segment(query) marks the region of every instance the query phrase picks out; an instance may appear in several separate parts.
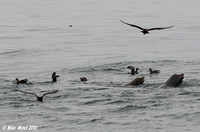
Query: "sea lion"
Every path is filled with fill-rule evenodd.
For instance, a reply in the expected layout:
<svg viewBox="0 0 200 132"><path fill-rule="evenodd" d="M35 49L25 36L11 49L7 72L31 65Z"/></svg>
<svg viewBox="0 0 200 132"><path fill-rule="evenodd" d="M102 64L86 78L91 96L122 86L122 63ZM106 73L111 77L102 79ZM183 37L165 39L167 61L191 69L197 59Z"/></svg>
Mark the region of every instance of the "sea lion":
<svg viewBox="0 0 200 132"><path fill-rule="evenodd" d="M28 80L29 79L18 80L20 79L16 78L17 84L26 84Z"/></svg>
<svg viewBox="0 0 200 132"><path fill-rule="evenodd" d="M85 81L88 81L86 77L81 77L80 80L85 83L87 82Z"/></svg>
<svg viewBox="0 0 200 132"><path fill-rule="evenodd" d="M141 78L137 78L132 81L129 83L123 86L135 85L138 85L143 84L145 80L144 79L146 78L143 77Z"/></svg>
<svg viewBox="0 0 200 132"><path fill-rule="evenodd" d="M175 87L179 86L182 82L182 81L184 78L184 74L183 73L181 74L173 74L162 86L161 84L161 88L168 87Z"/></svg>
<svg viewBox="0 0 200 132"><path fill-rule="evenodd" d="M149 31L154 30L160 30L174 27L172 26L160 28L154 28L146 29L148 28L143 28L139 26L131 24L125 22L120 19L121 22L125 24L130 26L135 27L142 30L141 32L145 35L145 34L149 34L148 30Z"/></svg>
<svg viewBox="0 0 200 132"><path fill-rule="evenodd" d="M58 75L56 75L56 72L53 72L52 76L52 80L53 82L57 82L57 77L61 77Z"/></svg>
<svg viewBox="0 0 200 132"><path fill-rule="evenodd" d="M41 96L37 96L35 93L27 92L19 90L17 91L19 91L26 94L32 94L36 96L37 97L37 101L43 102L43 97L47 95L48 94L52 94L58 92L58 90L56 90L46 93Z"/></svg>
<svg viewBox="0 0 200 132"><path fill-rule="evenodd" d="M150 74L160 73L160 71L158 70L152 70L150 67L149 70Z"/></svg>

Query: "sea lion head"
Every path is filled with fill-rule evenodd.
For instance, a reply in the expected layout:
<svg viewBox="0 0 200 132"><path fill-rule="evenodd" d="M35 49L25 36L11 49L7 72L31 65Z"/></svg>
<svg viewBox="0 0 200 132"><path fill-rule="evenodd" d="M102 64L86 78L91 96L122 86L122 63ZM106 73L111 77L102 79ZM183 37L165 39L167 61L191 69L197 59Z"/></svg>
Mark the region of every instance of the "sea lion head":
<svg viewBox="0 0 200 132"><path fill-rule="evenodd" d="M177 82L178 85L177 86L182 83L182 81L184 78L184 74L182 73L183 74L179 74L178 77L178 84Z"/></svg>
<svg viewBox="0 0 200 132"><path fill-rule="evenodd" d="M144 83L145 79L145 77L140 77L142 78L137 78L134 80L133 81L131 85L139 85Z"/></svg>
<svg viewBox="0 0 200 132"><path fill-rule="evenodd" d="M183 73L181 74L174 74L166 81L165 85L168 86L175 87L179 86L182 82L182 81L184 78L184 74Z"/></svg>
<svg viewBox="0 0 200 132"><path fill-rule="evenodd" d="M129 83L123 86L134 85L139 85L144 83L145 79L144 77L140 77L142 78L137 78L132 81Z"/></svg>
<svg viewBox="0 0 200 132"><path fill-rule="evenodd" d="M144 83L145 79L145 77L141 77L143 78L139 78L139 80L141 84Z"/></svg>

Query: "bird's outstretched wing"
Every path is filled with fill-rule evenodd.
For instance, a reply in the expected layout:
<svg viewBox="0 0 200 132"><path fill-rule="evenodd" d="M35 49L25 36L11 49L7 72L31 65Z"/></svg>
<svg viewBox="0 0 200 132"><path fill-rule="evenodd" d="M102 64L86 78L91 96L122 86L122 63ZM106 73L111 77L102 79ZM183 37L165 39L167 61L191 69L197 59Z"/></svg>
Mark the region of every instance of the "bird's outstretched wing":
<svg viewBox="0 0 200 132"><path fill-rule="evenodd" d="M141 27L136 25L130 24L125 22L120 19L119 19L121 22L127 25L138 28L138 29L145 30Z"/></svg>
<svg viewBox="0 0 200 132"><path fill-rule="evenodd" d="M169 27L157 28L153 28L147 29L147 31L156 30L161 30L171 28L174 26L169 26Z"/></svg>
<svg viewBox="0 0 200 132"><path fill-rule="evenodd" d="M34 96L38 97L35 93L22 91L20 90L16 90L21 92L22 92L22 93L36 95Z"/></svg>
<svg viewBox="0 0 200 132"><path fill-rule="evenodd" d="M52 94L58 92L58 90L56 90L43 94L43 96L41 97L43 97L48 94Z"/></svg>

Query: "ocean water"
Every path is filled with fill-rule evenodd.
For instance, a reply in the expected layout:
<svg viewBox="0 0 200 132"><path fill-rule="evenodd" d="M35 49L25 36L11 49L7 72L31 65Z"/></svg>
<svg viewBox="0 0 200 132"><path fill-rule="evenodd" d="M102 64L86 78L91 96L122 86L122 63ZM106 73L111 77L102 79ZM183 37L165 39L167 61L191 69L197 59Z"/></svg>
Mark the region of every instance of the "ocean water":
<svg viewBox="0 0 200 132"><path fill-rule="evenodd" d="M56 131L67 132L168 132L198 132L200 128L200 58L199 60L200 52L199 36L200 28L200 1L196 0L171 0L167 1L155 0L80 0L28 0L1 0L0 3L0 46L0 119L0 131L8 130L8 127L30 126L38 126L36 131L43 132L52 132ZM175 88L159 88L159 86L175 73L177 74L184 73L184 79L182 84ZM146 35L144 35L137 29L126 25L120 22L119 18L127 22L148 28L155 27L162 27L174 25L174 27L169 29L158 31L153 31ZM57 93L45 96L43 103L37 101L35 96L22 93L16 90L18 89L29 92L34 92L41 95L47 91L59 90ZM128 87L117 87L127 83L138 77L144 77L145 81L143 85ZM129 69L126 68L130 65L140 68L138 75L131 75ZM49 83L51 80L51 74L55 71L59 76L57 83ZM16 85L15 78L23 79L28 78L28 84ZM154 75L150 75L148 71L150 67L154 69L159 69L162 73ZM80 82L80 77L86 76L89 80L85 83Z"/></svg>

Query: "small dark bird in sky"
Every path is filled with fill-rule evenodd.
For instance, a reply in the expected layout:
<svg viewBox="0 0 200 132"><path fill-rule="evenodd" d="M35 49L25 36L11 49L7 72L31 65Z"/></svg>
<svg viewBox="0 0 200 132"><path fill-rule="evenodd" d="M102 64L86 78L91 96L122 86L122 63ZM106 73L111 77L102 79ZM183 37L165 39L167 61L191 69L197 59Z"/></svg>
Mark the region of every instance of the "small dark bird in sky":
<svg viewBox="0 0 200 132"><path fill-rule="evenodd" d="M58 92L58 90L56 90L49 92L46 93L41 96L37 96L35 93L22 91L21 90L17 90L19 91L26 94L31 94L36 96L37 97L37 101L43 102L41 101L43 101L43 97L47 95L48 94L52 94Z"/></svg>
<svg viewBox="0 0 200 132"><path fill-rule="evenodd" d="M142 30L141 32L145 35L145 34L149 34L149 31L156 30L161 30L171 28L174 26L165 27L159 28L152 28L146 29L148 28L143 28L139 26L131 24L125 22L120 19L121 22L125 24L130 26L135 27Z"/></svg>

